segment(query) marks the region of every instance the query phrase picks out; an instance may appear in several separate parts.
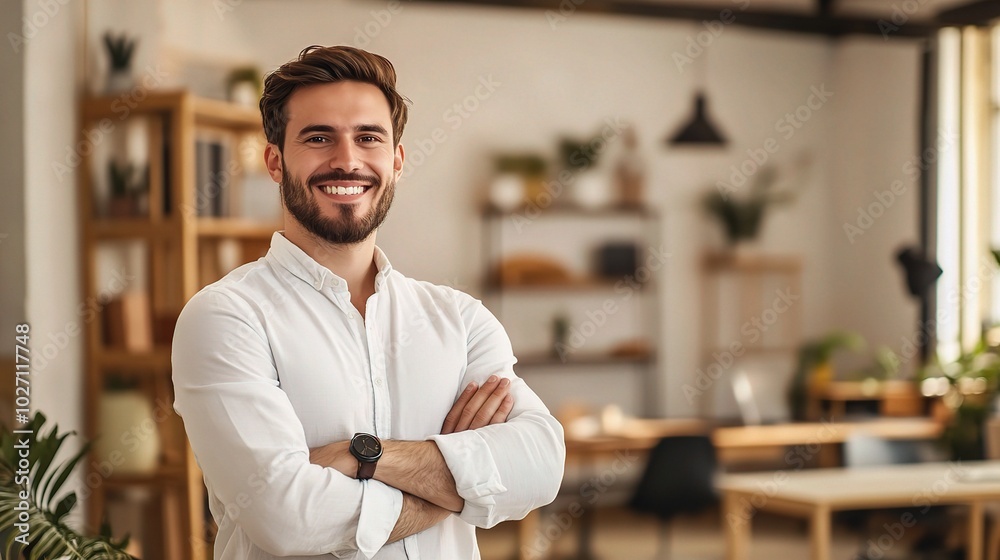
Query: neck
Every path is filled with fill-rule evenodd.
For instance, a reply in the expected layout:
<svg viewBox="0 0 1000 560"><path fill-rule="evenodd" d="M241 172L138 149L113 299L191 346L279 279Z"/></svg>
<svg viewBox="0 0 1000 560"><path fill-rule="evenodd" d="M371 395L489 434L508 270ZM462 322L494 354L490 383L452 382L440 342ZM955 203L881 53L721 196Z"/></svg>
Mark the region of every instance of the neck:
<svg viewBox="0 0 1000 560"><path fill-rule="evenodd" d="M285 219L284 236L320 264L347 282L352 301L357 299L363 301L374 292L374 283L377 270L374 259L376 232L372 233L367 239L355 244L335 244L319 238L307 230L298 221Z"/></svg>

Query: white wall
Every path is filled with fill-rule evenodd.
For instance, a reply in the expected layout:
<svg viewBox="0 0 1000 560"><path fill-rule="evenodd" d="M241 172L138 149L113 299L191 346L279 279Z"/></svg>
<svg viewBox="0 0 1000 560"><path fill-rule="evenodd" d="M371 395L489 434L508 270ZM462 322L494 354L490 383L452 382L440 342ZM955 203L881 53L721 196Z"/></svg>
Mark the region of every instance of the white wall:
<svg viewBox="0 0 1000 560"><path fill-rule="evenodd" d="M698 211L698 197L747 159L747 152L773 138L780 149L769 159L785 171L803 156L812 162L792 180L803 188L795 206L774 210L763 231L762 251L802 254L804 259L803 336L815 336L835 327L857 328L874 340L895 341L912 330L913 307L904 300L888 255L900 238L916 238L915 198L903 200L858 242L847 246L841 224L872 189L885 184L915 150L917 78L915 44L851 39L839 42L805 36L726 28L692 64L679 70L674 61L705 28L697 24L573 14L553 27L543 12L401 3L391 14L387 4L336 0L321 3L305 0L230 2L232 10L218 11L220 3L148 1L160 18L154 23L137 8L121 11L122 0L97 0L91 3L92 20L155 33L142 44L156 45L160 52L143 54L174 69L172 78L182 79L184 61L210 65L215 57L230 64L254 61L264 69L275 68L309 44L354 44L387 56L400 72L399 88L414 102L404 139L411 163L423 159L401 185L391 217L380 233L380 241L398 269L411 276L456 286L478 294L482 273L478 203L491 166L490 153L503 150L552 150L560 133L580 135L596 131L607 116L636 124L641 150L649 166L648 200L664 214L664 247L672 255L662 276L661 411L677 416L694 413L697 405L684 398L681 388L694 380L701 365L697 337L700 321L698 258L718 236ZM730 138L730 146L721 152L668 149L661 141L688 117L699 65L704 69L711 113ZM529 380L552 405L572 395L599 403L620 399L634 411L639 397L617 376L597 373L586 376L594 383L570 383L564 375L535 374ZM834 92L832 99L815 107L791 137L776 123L808 102L815 88ZM451 120L449 109L475 93L481 79L492 78L498 85L467 118ZM437 127L447 134L442 143L428 142ZM217 90L203 72L199 89ZM101 31L95 23L89 42ZM871 131L870 122L884 123Z"/></svg>

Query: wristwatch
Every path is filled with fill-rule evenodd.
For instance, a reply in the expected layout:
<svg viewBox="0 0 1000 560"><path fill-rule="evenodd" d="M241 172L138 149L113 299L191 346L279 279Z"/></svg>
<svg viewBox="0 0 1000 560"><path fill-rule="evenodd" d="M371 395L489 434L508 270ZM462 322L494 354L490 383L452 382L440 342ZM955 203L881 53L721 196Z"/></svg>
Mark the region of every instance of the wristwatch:
<svg viewBox="0 0 1000 560"><path fill-rule="evenodd" d="M378 461L382 455L383 450L381 442L376 436L366 433L356 433L351 440L350 449L351 454L359 461L358 469L356 479L363 480L371 479L374 475Z"/></svg>

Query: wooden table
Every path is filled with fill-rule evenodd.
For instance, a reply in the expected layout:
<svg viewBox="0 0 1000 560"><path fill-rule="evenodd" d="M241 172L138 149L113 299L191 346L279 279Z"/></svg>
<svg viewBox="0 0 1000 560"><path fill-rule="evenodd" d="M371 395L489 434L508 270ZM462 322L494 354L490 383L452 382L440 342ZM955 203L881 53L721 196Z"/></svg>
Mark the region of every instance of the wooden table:
<svg viewBox="0 0 1000 560"><path fill-rule="evenodd" d="M723 462L729 452L770 447L803 446L808 453L811 447L825 448L842 443L853 434L861 432L888 439L935 439L941 434L942 424L927 418L899 418L856 422L817 422L712 428L707 422L697 419L628 419L613 432L584 437L575 436L569 429L566 435L567 461L590 465L600 458L633 451L649 452L663 436L710 434ZM535 509L519 525L519 559L539 558L539 554L528 549L541 528L539 512ZM578 529L578 553L580 558L593 557L590 549L593 518L591 508L585 508ZM818 454L817 458L830 464L835 460L828 454Z"/></svg>
<svg viewBox="0 0 1000 560"><path fill-rule="evenodd" d="M718 486L723 494L723 523L727 541L726 560L748 560L749 554L750 532L754 511L770 511L807 518L810 522L811 560L830 560L831 518L833 512L841 510L911 507L920 508L933 505L965 505L969 506L968 547L967 560L983 560L983 510L985 502L1000 501L1000 460L991 462L937 463L849 469L842 468L727 475L720 479ZM920 521L913 513L903 513L899 522L874 539L878 547L893 546L907 529Z"/></svg>

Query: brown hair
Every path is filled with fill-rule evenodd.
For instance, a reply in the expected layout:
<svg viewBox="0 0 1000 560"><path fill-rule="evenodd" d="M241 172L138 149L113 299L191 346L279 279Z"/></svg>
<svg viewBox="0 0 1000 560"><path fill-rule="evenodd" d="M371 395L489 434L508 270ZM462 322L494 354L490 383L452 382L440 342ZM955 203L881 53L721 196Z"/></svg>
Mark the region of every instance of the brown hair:
<svg viewBox="0 0 1000 560"><path fill-rule="evenodd" d="M287 62L266 76L262 96L259 104L266 138L268 142L277 145L282 151L287 122L286 105L288 99L298 87L316 84L333 83L343 81L357 81L374 85L382 91L388 101L392 123L393 143L398 146L407 118L407 99L396 91L396 74L392 63L384 57L356 48L345 46L325 47L314 45L302 50L297 59Z"/></svg>

